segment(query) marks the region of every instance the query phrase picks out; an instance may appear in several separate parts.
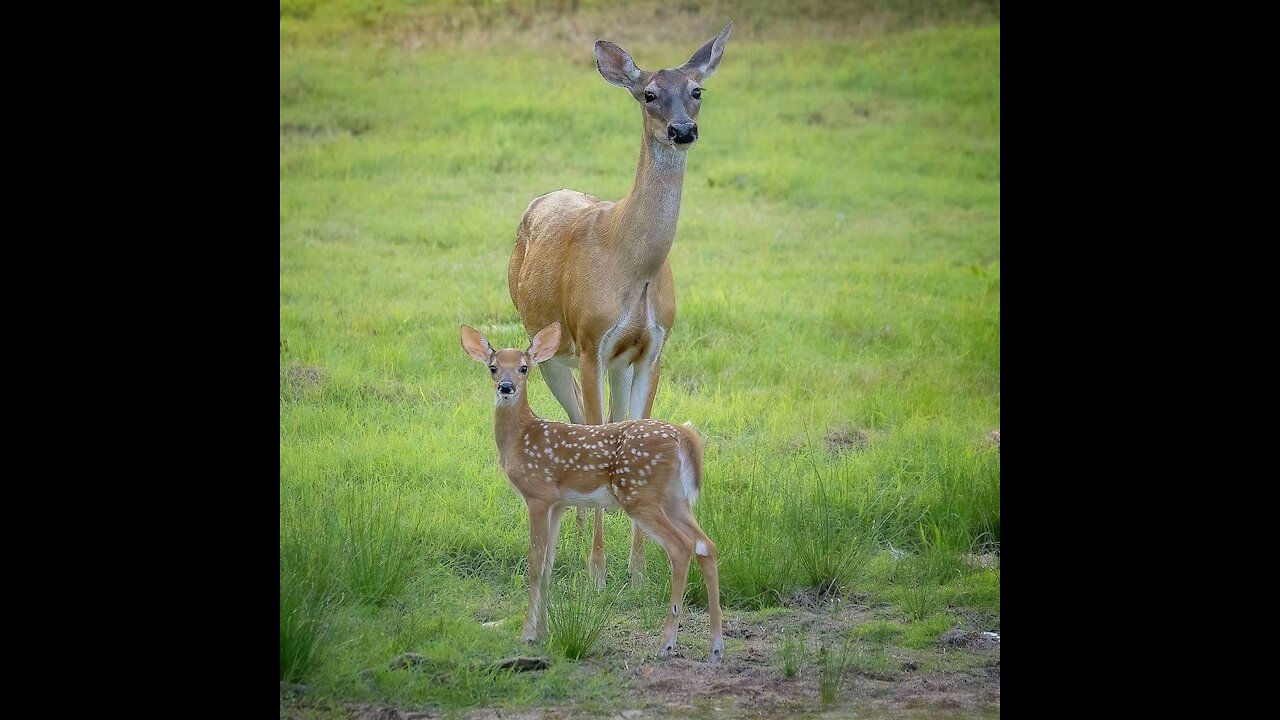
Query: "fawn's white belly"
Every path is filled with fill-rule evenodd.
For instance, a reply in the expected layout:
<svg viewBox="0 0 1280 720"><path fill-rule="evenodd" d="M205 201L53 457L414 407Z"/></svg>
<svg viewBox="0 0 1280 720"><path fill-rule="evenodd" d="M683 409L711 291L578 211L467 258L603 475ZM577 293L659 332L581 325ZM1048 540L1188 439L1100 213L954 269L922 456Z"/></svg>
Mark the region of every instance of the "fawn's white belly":
<svg viewBox="0 0 1280 720"><path fill-rule="evenodd" d="M564 491L561 496L561 503L574 506L608 508L618 507L617 501L609 491L608 486L603 486L589 493L582 493L570 490Z"/></svg>

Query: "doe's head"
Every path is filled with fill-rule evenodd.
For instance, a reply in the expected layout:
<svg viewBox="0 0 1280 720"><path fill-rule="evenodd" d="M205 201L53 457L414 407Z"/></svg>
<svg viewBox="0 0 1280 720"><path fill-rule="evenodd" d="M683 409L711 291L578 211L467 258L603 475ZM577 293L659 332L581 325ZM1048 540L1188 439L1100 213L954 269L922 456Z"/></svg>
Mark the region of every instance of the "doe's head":
<svg viewBox="0 0 1280 720"><path fill-rule="evenodd" d="M473 359L486 365L495 384L496 394L495 401L498 406L514 404L524 391L527 376L530 369L554 356L560 344L561 330L559 322L554 322L536 335L526 350L508 349L494 350L484 336L472 327L461 325L461 343L465 353Z"/></svg>
<svg viewBox="0 0 1280 720"><path fill-rule="evenodd" d="M688 62L679 67L650 72L639 69L626 51L612 42L597 40L595 44L596 65L600 73L608 82L628 90L643 108L645 134L664 144L685 150L698 138L697 118L700 109L704 80L714 74L721 60L733 25L731 21L711 40L694 53Z"/></svg>

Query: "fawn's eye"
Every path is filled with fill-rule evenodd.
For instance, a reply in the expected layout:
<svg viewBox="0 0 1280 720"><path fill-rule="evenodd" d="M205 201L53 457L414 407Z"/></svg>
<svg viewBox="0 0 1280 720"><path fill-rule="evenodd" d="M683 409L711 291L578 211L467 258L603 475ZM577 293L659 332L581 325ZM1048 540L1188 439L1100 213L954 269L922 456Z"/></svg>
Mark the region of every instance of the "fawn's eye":
<svg viewBox="0 0 1280 720"><path fill-rule="evenodd" d="M692 90L692 97L696 99L700 99L702 95L702 88L696 88Z"/></svg>
<svg viewBox="0 0 1280 720"><path fill-rule="evenodd" d="M492 374L496 374L498 368L494 365L490 365L489 368Z"/></svg>
<svg viewBox="0 0 1280 720"><path fill-rule="evenodd" d="M652 91L646 90L644 96L646 102L651 102L656 99L656 95Z"/></svg>
<svg viewBox="0 0 1280 720"><path fill-rule="evenodd" d="M519 372L522 374L527 374L528 370L528 366L523 365L519 367Z"/></svg>

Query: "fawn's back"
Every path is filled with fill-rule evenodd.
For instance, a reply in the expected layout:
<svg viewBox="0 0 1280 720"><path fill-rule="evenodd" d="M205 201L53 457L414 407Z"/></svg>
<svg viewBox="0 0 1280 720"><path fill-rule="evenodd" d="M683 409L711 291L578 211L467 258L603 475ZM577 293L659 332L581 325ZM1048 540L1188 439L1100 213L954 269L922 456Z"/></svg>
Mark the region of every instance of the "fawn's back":
<svg viewBox="0 0 1280 720"><path fill-rule="evenodd" d="M696 500L701 488L702 445L695 432L687 428L660 421L644 419L597 425L581 425L550 421L534 417L500 448L508 478L521 492L548 501L595 507L621 507L625 510L645 504L681 503L688 506Z"/></svg>

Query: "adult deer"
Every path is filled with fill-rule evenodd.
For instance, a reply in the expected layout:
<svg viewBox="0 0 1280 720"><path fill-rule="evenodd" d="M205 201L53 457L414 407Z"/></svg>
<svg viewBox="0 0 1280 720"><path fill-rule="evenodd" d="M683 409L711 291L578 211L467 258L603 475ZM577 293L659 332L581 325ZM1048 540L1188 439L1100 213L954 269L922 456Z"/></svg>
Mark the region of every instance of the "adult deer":
<svg viewBox="0 0 1280 720"><path fill-rule="evenodd" d="M496 386L494 428L500 463L509 481L526 502L531 527L528 563L529 607L521 637L533 643L546 629L545 595L550 580L561 516L569 505L603 508L620 507L667 552L672 568L671 602L658 655L665 657L674 649L679 615L691 557L696 554L707 589L711 630L709 662L719 662L723 654L722 617L719 601L716 546L701 529L691 511L702 483L703 447L696 431L656 420L636 420L597 425L569 424L542 420L529 409L525 388L528 369L550 361L561 345L560 323L553 323L535 335L526 351L514 349L495 350L477 330L462 324L460 341L466 354L487 366Z"/></svg>
<svg viewBox="0 0 1280 720"><path fill-rule="evenodd" d="M544 380L573 423L600 424L605 421L605 375L610 384L609 420L649 418L659 379L661 351L674 323L676 308L672 271L667 259L677 226L688 150L697 139L702 82L716 72L732 29L731 21L682 66L652 72L640 70L627 52L614 43L599 40L594 44L597 69L608 82L628 90L642 108L643 134L634 184L627 195L615 203L566 188L534 198L521 218L508 272L510 295L529 335L557 321L566 331L553 358L541 365ZM603 585L605 576L601 510L597 508L589 572L596 582ZM635 582L644 570L643 533L633 521L630 571ZM570 367L580 368L581 390L575 380Z"/></svg>

